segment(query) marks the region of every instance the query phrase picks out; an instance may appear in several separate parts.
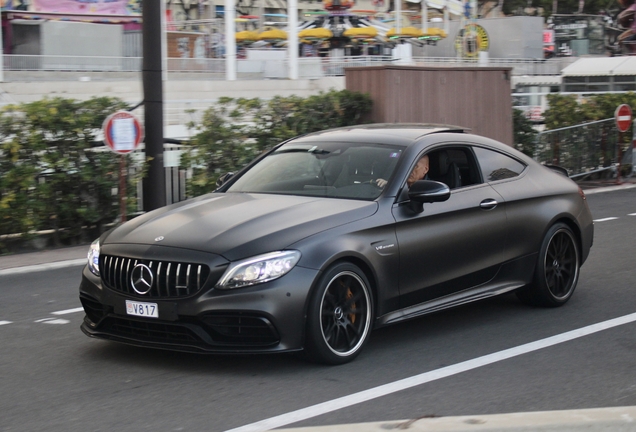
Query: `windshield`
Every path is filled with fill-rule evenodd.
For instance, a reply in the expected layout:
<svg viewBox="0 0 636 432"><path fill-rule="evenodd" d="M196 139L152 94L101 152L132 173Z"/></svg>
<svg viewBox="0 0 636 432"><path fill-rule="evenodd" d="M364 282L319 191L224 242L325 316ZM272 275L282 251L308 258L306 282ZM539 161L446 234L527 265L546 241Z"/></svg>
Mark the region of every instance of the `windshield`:
<svg viewBox="0 0 636 432"><path fill-rule="evenodd" d="M325 143L285 144L262 160L243 175L229 188L228 192L268 193L370 200L377 198L391 176L402 152L402 148L394 146L367 144L341 143Z"/></svg>

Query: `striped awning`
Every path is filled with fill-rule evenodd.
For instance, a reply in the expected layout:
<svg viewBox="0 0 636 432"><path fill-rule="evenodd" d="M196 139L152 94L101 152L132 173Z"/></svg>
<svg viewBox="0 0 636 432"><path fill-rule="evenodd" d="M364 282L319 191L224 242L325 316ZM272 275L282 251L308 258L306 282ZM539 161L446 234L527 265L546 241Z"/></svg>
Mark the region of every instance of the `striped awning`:
<svg viewBox="0 0 636 432"><path fill-rule="evenodd" d="M636 56L623 56L621 57L598 57L582 58L566 67L562 71L562 77L573 76L603 76L626 75L636 75Z"/></svg>

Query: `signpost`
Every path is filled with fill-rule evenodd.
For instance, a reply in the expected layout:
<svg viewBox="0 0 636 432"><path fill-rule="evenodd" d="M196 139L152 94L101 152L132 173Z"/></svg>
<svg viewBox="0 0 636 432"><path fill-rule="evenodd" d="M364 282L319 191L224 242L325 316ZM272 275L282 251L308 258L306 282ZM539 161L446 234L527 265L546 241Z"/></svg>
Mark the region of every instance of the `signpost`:
<svg viewBox="0 0 636 432"><path fill-rule="evenodd" d="M126 221L126 188L127 176L125 155L137 149L144 137L142 125L134 115L127 111L117 111L106 118L103 124L102 128L104 136L104 141L110 150L120 155L120 171L119 175L120 183L119 191L120 197L120 210L122 223Z"/></svg>
<svg viewBox="0 0 636 432"><path fill-rule="evenodd" d="M617 107L615 113L615 117L616 123L619 133L618 141L617 146L618 165L617 176L617 183L620 184L621 182L621 167L622 151L623 133L627 131L631 125L632 117L632 111L630 106L626 104L622 104Z"/></svg>
<svg viewBox="0 0 636 432"><path fill-rule="evenodd" d="M617 107L615 112L615 116L616 124L618 129L621 133L625 132L629 129L631 125L632 115L632 111L630 106L626 104L622 104Z"/></svg>

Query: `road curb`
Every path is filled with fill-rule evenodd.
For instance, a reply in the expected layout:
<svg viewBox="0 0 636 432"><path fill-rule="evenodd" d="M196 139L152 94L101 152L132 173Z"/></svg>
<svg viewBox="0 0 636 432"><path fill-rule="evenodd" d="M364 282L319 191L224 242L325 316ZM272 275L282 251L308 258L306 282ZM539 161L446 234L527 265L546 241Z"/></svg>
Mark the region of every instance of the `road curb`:
<svg viewBox="0 0 636 432"><path fill-rule="evenodd" d="M417 432L522 432L578 432L583 430L593 432L636 432L636 407L632 406L621 407L518 413L503 414L447 417L432 417L424 416L418 419L354 424L344 424L325 426L282 429L286 432L380 432L406 430Z"/></svg>
<svg viewBox="0 0 636 432"><path fill-rule="evenodd" d="M51 270L81 265L85 264L87 261L85 257L80 259L76 259L54 262L50 263L33 265L27 266L16 267L4 269L0 269L0 276L29 273L46 270Z"/></svg>
<svg viewBox="0 0 636 432"><path fill-rule="evenodd" d="M587 189L583 189L585 194L588 195L607 192L611 192L613 191L631 189L636 187L636 185L631 183L629 184L618 185L612 186L607 186L595 188Z"/></svg>

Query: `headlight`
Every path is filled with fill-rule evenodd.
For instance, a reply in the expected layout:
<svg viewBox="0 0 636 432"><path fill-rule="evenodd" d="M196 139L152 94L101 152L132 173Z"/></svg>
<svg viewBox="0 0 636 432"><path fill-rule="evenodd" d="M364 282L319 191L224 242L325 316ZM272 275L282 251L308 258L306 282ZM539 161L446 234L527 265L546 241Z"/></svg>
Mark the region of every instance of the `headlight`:
<svg viewBox="0 0 636 432"><path fill-rule="evenodd" d="M87 257L88 261L88 267L93 274L100 277L99 266L99 261L100 249L99 238L91 244Z"/></svg>
<svg viewBox="0 0 636 432"><path fill-rule="evenodd" d="M301 255L299 251L279 251L261 255L240 261L231 264L225 272L216 286L219 289L230 289L253 285L277 279L290 271L300 259Z"/></svg>

